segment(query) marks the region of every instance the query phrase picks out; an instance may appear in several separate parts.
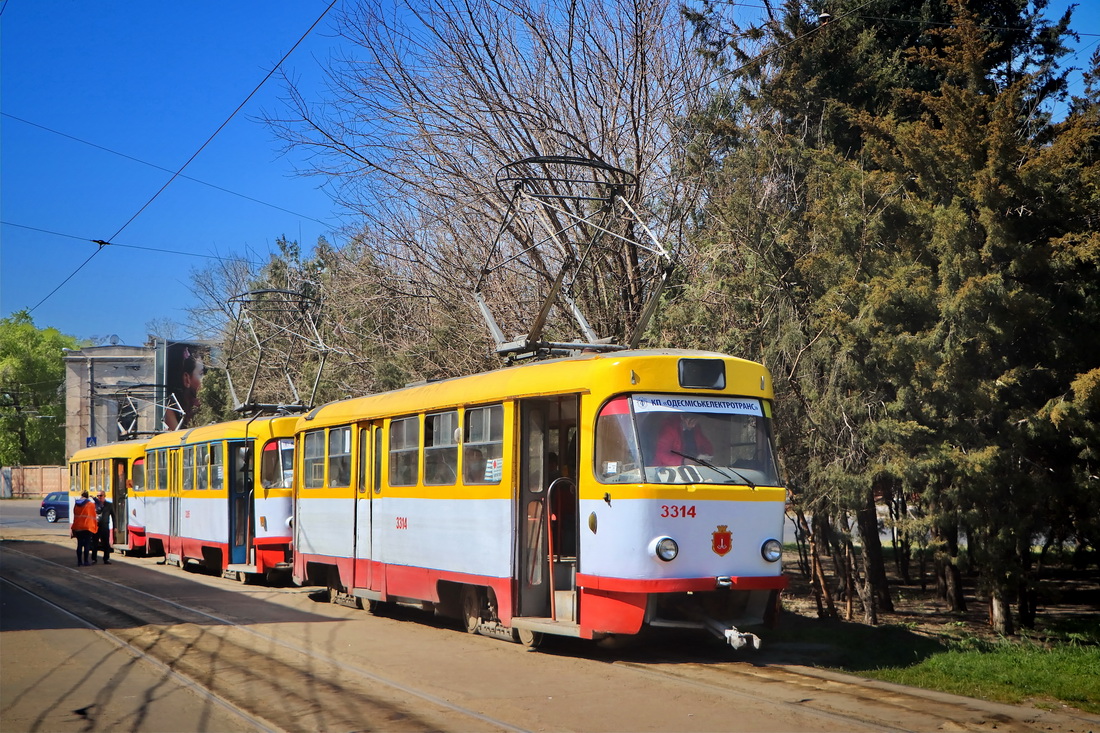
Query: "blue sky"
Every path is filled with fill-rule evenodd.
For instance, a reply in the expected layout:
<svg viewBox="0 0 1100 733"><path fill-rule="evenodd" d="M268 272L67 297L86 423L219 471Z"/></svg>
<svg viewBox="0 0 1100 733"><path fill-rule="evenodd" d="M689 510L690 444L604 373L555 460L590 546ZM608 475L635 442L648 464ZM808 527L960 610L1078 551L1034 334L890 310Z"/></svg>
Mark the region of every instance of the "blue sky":
<svg viewBox="0 0 1100 733"><path fill-rule="evenodd" d="M256 117L280 109L281 84L273 77L182 173L223 190L180 177L128 224L171 175L134 159L175 171L206 141L325 10L331 0L282 0L178 3L65 0L0 0L0 220L0 316L32 306L35 323L81 338L118 336L123 344L144 344L149 321L171 320L184 326L174 336L188 337L186 308L194 303L189 272L208 265L211 257L244 254L261 261L280 235L312 247L320 235L339 245L338 229L355 221L336 209L317 178L294 175L307 164L298 153L281 156L281 145ZM338 4L285 62L283 68L300 79L308 94L321 94L319 68L340 45L331 28ZM1081 0L1074 22L1084 52L1067 63L1082 67L1100 39L1100 0ZM91 256L91 260L52 296L37 304ZM1055 0L1048 13L1054 17L1069 3ZM95 255L97 239L115 241Z"/></svg>
<svg viewBox="0 0 1100 733"><path fill-rule="evenodd" d="M125 344L144 344L147 322L157 318L187 324L186 307L194 302L188 273L211 262L205 257L247 253L261 260L281 234L312 247L320 234L334 241L342 223L319 178L296 176L301 156L281 157L281 145L256 116L279 109L280 82L272 77L184 171L184 175L233 192L229 193L179 177L116 237L115 233L169 180L171 174L115 154L119 153L175 172L210 137L324 11L331 0L281 0L179 3L60 0L7 0L0 18L0 152L0 220L0 314L33 307L99 248L89 240L109 240L128 247L106 247L31 315L38 327L52 326L80 338L117 334ZM335 45L330 17L325 17L282 67L316 89L319 68ZM134 247L191 253L183 256Z"/></svg>

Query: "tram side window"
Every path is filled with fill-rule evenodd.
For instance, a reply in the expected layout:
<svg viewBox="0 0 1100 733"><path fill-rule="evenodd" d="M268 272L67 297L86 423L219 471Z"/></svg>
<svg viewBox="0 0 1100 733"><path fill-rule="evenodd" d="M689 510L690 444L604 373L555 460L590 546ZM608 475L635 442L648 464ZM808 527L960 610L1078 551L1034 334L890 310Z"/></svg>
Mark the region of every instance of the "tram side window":
<svg viewBox="0 0 1100 733"><path fill-rule="evenodd" d="M137 458L132 465L131 472L131 484L130 488L135 491L142 491L145 487L145 458Z"/></svg>
<svg viewBox="0 0 1100 733"><path fill-rule="evenodd" d="M201 489L206 489L209 484L209 477L210 455L213 450L214 446L208 444L196 446L196 488Z"/></svg>
<svg viewBox="0 0 1100 733"><path fill-rule="evenodd" d="M167 491L169 487L168 482L168 463L166 450L161 450L156 452L157 464L157 482L156 489L163 491Z"/></svg>
<svg viewBox="0 0 1100 733"><path fill-rule="evenodd" d="M224 465L223 452L224 444L220 442L209 445L209 470L210 474L209 483L210 488L214 490L221 490L224 485Z"/></svg>
<svg viewBox="0 0 1100 733"><path fill-rule="evenodd" d="M424 462L424 484L429 485L453 485L457 482L459 424L457 410L442 413L427 415L425 419Z"/></svg>
<svg viewBox="0 0 1100 733"><path fill-rule="evenodd" d="M389 482L390 486L409 486L417 484L418 474L419 430L419 419L416 415L412 417L392 420L390 424L389 438L390 442Z"/></svg>
<svg viewBox="0 0 1100 733"><path fill-rule="evenodd" d="M70 465L70 480L69 484L71 493L79 493L80 482L79 479L80 464L76 463Z"/></svg>
<svg viewBox="0 0 1100 733"><path fill-rule="evenodd" d="M463 463L464 480L466 484L495 484L501 481L503 473L503 408L500 404L486 407L466 409L465 414L465 421Z"/></svg>
<svg viewBox="0 0 1100 733"><path fill-rule="evenodd" d="M351 431L349 426L329 429L328 446L328 474L329 486L342 488L350 486L351 470Z"/></svg>
<svg viewBox="0 0 1100 733"><path fill-rule="evenodd" d="M183 449L183 479L182 488L184 491L191 490L194 485L193 475L194 465L194 450L193 446L189 446Z"/></svg>
<svg viewBox="0 0 1100 733"><path fill-rule="evenodd" d="M261 462L261 484L263 488L290 488L293 474L293 440L288 438L281 438L269 441L264 445Z"/></svg>
<svg viewBox="0 0 1100 733"><path fill-rule="evenodd" d="M324 486L324 432L319 430L305 434L303 450L303 487L308 488L320 488Z"/></svg>

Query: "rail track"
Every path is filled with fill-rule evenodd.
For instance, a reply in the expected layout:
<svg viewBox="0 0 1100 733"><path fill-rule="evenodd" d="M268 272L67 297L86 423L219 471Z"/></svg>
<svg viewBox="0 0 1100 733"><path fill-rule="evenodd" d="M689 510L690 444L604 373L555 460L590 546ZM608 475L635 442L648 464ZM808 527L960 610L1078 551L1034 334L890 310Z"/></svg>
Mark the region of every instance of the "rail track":
<svg viewBox="0 0 1100 733"><path fill-rule="evenodd" d="M714 730L719 720L725 728L750 730L1001 731L1100 731L1100 718L1064 712L1015 707L873 681L795 665L754 663L754 657L678 644L675 640L610 655L576 640L564 640L534 655L502 642L464 635L459 629L425 623L424 613L408 612L410 623L370 617L349 609L306 601L303 589L260 589L204 576L202 587L180 593L180 570L156 566L153 559L122 559L120 564L141 566L141 587L134 587L136 578L78 571L62 560L72 554L47 543L3 543L0 573L5 579L84 620L140 656L181 675L264 730L624 730ZM295 601L294 607L269 603L238 606L236 599L260 592ZM422 639L394 657L384 637L411 634ZM374 638L369 653L345 651L353 639ZM298 623L300 631L291 633L286 625Z"/></svg>

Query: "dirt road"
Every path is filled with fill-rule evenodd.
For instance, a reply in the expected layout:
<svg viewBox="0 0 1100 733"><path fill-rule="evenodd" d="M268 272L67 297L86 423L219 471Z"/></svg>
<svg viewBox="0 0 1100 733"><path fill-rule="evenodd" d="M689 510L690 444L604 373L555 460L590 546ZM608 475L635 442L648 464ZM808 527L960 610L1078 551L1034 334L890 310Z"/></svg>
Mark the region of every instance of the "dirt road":
<svg viewBox="0 0 1100 733"><path fill-rule="evenodd" d="M768 664L766 656L746 657L694 637L669 638L627 651L609 652L577 640L551 639L536 653L520 646L464 633L458 623L400 607L380 616L321 602L311 589L250 586L157 564L156 558L121 558L107 567L75 568L67 540L19 536L25 530L6 527L0 553L0 574L7 583L87 620L139 658L148 658L197 683L211 697L196 698L195 711L207 710L205 724L149 709L138 730L207 730L265 728L280 730L360 730L809 731L910 730L1086 731L1100 729L1100 719L989 703L822 672L798 665ZM5 631L2 664L4 695L0 724L3 730L46 730L39 720L9 715L8 692L20 680L22 702L33 699L40 708L62 705L59 689L41 680L42 670L57 661L39 648L58 649L57 630L68 622L38 623L36 641L10 647ZM147 695L136 678L103 689L98 700ZM90 681L103 679L85 669L90 661L74 654L70 671ZM125 729L94 721L82 730ZM14 605L32 603L15 594ZM232 708L245 716L232 719Z"/></svg>

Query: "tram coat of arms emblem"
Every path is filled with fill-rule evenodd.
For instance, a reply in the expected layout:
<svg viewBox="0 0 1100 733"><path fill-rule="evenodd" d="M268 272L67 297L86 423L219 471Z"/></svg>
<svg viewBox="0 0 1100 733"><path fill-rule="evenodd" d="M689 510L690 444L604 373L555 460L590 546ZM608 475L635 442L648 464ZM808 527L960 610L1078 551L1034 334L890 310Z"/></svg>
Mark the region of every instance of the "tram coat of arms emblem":
<svg viewBox="0 0 1100 733"><path fill-rule="evenodd" d="M732 548L732 534L728 529L728 525L718 525L717 530L712 533L712 549L718 556L723 556L729 553Z"/></svg>

